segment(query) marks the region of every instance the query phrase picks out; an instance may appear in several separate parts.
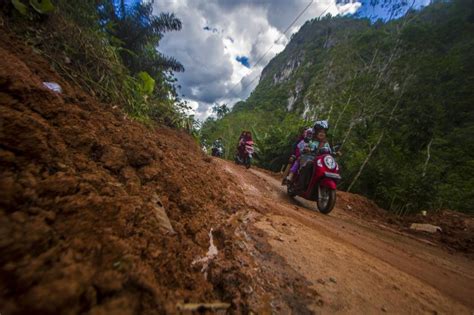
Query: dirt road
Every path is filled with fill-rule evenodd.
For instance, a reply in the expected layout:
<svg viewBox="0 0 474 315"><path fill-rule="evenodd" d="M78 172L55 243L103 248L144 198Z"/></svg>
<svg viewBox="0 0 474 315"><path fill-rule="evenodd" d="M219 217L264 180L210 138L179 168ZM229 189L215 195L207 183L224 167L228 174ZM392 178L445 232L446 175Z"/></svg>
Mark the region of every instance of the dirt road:
<svg viewBox="0 0 474 315"><path fill-rule="evenodd" d="M266 173L254 169L248 170L228 162L203 155L195 140L182 132L165 128L149 129L130 119L114 105L106 106L83 91L81 87L60 77L45 59L5 32L0 32L0 150L0 313L8 314L176 314L183 303L226 302L233 314L383 313L417 313L471 314L474 306L473 261L395 230L372 218L372 213L362 216L374 204L356 195L339 193L335 210L328 217L315 212L313 203L288 198L277 180ZM42 86L44 81L59 83L64 91L58 95Z"/></svg>
<svg viewBox="0 0 474 315"><path fill-rule="evenodd" d="M422 313L441 314L472 314L474 307L474 262L459 254L452 254L441 248L377 223L365 221L356 217L357 207L351 207L346 201L355 195L338 192L338 201L336 207L330 215L323 215L314 210L316 204L299 198L293 199L289 198L278 180L263 172L255 169L248 170L222 160L216 160L219 167L224 171L234 176L247 197L246 202L256 209L257 214L253 216L252 226L265 234L272 252L284 258L289 267L308 281L308 289L314 289L320 298L311 308L318 313L379 313L418 314Z"/></svg>

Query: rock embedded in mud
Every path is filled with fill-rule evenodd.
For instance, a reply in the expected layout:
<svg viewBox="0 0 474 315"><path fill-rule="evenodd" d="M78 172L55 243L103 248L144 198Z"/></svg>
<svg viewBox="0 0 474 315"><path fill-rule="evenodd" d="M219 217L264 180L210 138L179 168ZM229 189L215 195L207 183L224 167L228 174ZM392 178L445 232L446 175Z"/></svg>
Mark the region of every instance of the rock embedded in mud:
<svg viewBox="0 0 474 315"><path fill-rule="evenodd" d="M431 233L442 232L442 231L441 227L429 224L423 224L413 223L412 225L411 223L410 229L420 231Z"/></svg>
<svg viewBox="0 0 474 315"><path fill-rule="evenodd" d="M160 199L156 195L153 197L152 204L153 202L152 210L161 228L168 232L172 234L176 233L173 228L170 221L165 209L162 205L162 203Z"/></svg>

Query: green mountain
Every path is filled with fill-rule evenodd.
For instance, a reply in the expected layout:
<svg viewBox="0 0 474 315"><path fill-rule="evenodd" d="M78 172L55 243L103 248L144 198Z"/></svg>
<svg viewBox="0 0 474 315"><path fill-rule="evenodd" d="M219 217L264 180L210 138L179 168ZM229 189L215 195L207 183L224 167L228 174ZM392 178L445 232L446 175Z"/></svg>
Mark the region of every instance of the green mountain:
<svg viewBox="0 0 474 315"><path fill-rule="evenodd" d="M344 178L340 188L367 195L387 209L401 213L426 209L449 208L473 213L474 199L474 14L471 0L439 1L418 12L410 12L401 19L371 24L369 20L341 17L316 19L309 21L294 35L284 51L277 55L263 70L259 84L246 101L235 104L231 112L216 119L209 119L203 124L202 139L210 141L220 135L228 145L227 153L230 158L241 129L253 130L259 150L257 163L264 168L278 171L287 159L293 142L302 126L309 126L317 119L327 119L330 123L330 139L333 144L342 143L343 156L339 160Z"/></svg>

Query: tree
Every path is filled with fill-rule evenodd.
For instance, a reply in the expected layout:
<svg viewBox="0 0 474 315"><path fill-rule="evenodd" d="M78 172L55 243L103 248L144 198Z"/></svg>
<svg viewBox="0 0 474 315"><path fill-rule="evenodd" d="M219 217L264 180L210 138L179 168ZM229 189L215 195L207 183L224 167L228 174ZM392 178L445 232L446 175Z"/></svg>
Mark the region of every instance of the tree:
<svg viewBox="0 0 474 315"><path fill-rule="evenodd" d="M222 119L225 116L230 112L230 110L227 106L226 104L218 105L220 104L215 104L212 108L212 112L215 113L218 119Z"/></svg>
<svg viewBox="0 0 474 315"><path fill-rule="evenodd" d="M127 7L124 0L118 2L113 0L100 0L98 7L100 17L105 29L111 37L113 43L121 48L121 56L124 63L133 75L142 71L148 72L155 79L162 77L162 71L173 71L177 72L184 71L184 67L174 58L165 56L157 50L164 33L170 31L177 31L181 29L182 25L181 21L171 13L162 13L158 15L153 14L153 1L139 2Z"/></svg>

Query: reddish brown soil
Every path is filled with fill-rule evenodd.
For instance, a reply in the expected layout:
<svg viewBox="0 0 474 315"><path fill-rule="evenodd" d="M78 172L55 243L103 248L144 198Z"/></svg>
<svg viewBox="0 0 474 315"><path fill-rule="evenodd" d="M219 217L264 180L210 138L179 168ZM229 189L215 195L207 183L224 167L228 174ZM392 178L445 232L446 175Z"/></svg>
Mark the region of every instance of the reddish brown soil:
<svg viewBox="0 0 474 315"><path fill-rule="evenodd" d="M234 176L246 192L246 200L258 209L259 213L251 222L253 226L262 231L270 246L269 251L285 257L285 261L308 281L318 294L317 299L309 306L315 313L330 314L336 313L347 314L372 314L384 312L398 314L471 314L474 307L474 261L463 254L455 251L449 253L443 243L434 243L418 236L406 233L377 220L368 220L358 217L357 213L366 213L371 206L377 212L373 203L363 197L338 191L336 205L330 215L323 215L315 211L315 203L299 198L289 198L279 180L259 170L253 169L245 173L230 163L221 161L222 168Z"/></svg>
<svg viewBox="0 0 474 315"><path fill-rule="evenodd" d="M399 216L391 213L381 208L373 201L360 195L348 193L340 193L338 197L340 205L343 205L345 211L353 217L375 224L385 224L396 230L411 234L417 237L437 243L443 246L448 250L452 252L457 251L474 258L474 217L470 215L450 210L433 211L433 212L428 211L426 217L421 214ZM442 233L433 233L422 232L410 229L411 223L426 223L441 227ZM281 180L281 174L276 173L266 170L255 168L259 171L277 180Z"/></svg>
<svg viewBox="0 0 474 315"><path fill-rule="evenodd" d="M449 210L445 210L434 212L429 212L424 217L422 214L398 216L390 213L378 207L373 201L358 195L345 193L340 195L342 201L346 204L345 209L354 216L369 222L387 224L393 228L442 245L450 251L459 251L474 258L474 217L461 213ZM423 223L430 224L441 227L442 232L436 233L432 233L422 232L410 229L411 223Z"/></svg>
<svg viewBox="0 0 474 315"><path fill-rule="evenodd" d="M2 314L73 314L89 312L93 314L177 313L176 303L222 301L231 303L231 310L238 313L270 307L268 301L279 300L278 308L304 313L308 291L297 274L289 269L287 275L273 275L271 285L261 280L272 269L260 270L256 258L265 241L243 240L245 225L240 221L246 210L243 195L230 176L216 171L213 160L202 153L191 137L184 133L163 128L150 129L130 120L119 110L98 102L58 76L45 60L1 30L0 38L0 302ZM211 227L219 253L211 262L205 278L201 264L191 264L194 260L204 256L209 246L209 234ZM275 254L267 254L265 259L278 270L284 270L284 261ZM64 90L61 95L42 87L42 81L58 82ZM281 286L289 289L284 293L277 291Z"/></svg>

